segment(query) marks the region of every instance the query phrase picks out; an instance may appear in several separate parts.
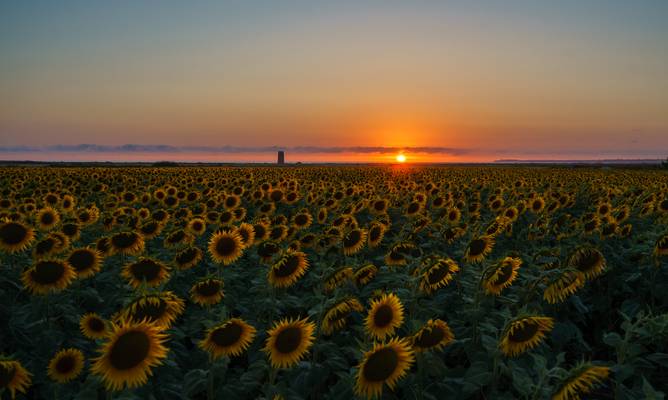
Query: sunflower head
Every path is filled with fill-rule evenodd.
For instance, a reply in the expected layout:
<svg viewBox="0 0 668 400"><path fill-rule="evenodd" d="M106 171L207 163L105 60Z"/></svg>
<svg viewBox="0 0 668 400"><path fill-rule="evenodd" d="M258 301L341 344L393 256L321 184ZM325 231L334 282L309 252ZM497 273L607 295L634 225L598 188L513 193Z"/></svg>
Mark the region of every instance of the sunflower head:
<svg viewBox="0 0 668 400"><path fill-rule="evenodd" d="M324 292L330 292L340 286L345 282L352 277L353 273L353 269L351 267L345 266L337 269L324 278Z"/></svg>
<svg viewBox="0 0 668 400"><path fill-rule="evenodd" d="M365 320L365 327L368 334L375 339L383 340L388 336L393 335L396 329L402 325L404 320L404 313L403 306L399 298L393 293L384 294L379 298L372 301L370 307L368 314Z"/></svg>
<svg viewBox="0 0 668 400"><path fill-rule="evenodd" d="M84 366L84 356L80 349L69 348L67 349L63 349L56 353L49 363L47 373L52 380L59 383L66 383L78 377Z"/></svg>
<svg viewBox="0 0 668 400"><path fill-rule="evenodd" d="M300 277L304 275L309 266L309 264L305 253L296 251L286 251L271 267L268 272L268 279L270 284L275 287L282 288L288 287L294 284Z"/></svg>
<svg viewBox="0 0 668 400"><path fill-rule="evenodd" d="M562 381L558 390L551 399L556 400L576 400L581 398L580 396L590 393L595 387L601 384L608 378L610 371L609 367L599 366L589 363L581 363L569 371Z"/></svg>
<svg viewBox="0 0 668 400"><path fill-rule="evenodd" d="M33 229L30 227L19 222L13 221L0 222L0 251L11 254L23 251L30 245L35 238Z"/></svg>
<svg viewBox="0 0 668 400"><path fill-rule="evenodd" d="M224 296L223 289L224 285L222 279L208 278L195 283L190 290L191 298L194 303L204 306L208 306L216 304L220 302Z"/></svg>
<svg viewBox="0 0 668 400"><path fill-rule="evenodd" d="M383 385L387 384L390 389L394 389L398 381L405 376L413 363L415 358L414 353L407 339L401 339L395 338L390 341L382 344L376 343L371 350L365 352L358 367L355 389L356 393L367 398L373 398L380 397L382 393Z"/></svg>
<svg viewBox="0 0 668 400"><path fill-rule="evenodd" d="M80 248L72 251L66 261L74 268L78 278L87 278L92 276L99 272L100 270L102 258L100 254L97 250L90 248Z"/></svg>
<svg viewBox="0 0 668 400"><path fill-rule="evenodd" d="M0 392L8 390L13 400L17 392L25 394L32 383L31 374L22 366L20 362L10 359L0 358Z"/></svg>
<svg viewBox="0 0 668 400"><path fill-rule="evenodd" d="M514 357L526 351L535 347L542 342L546 334L552 330L554 323L553 318L538 316L521 316L510 321L505 327L499 347L506 356Z"/></svg>
<svg viewBox="0 0 668 400"><path fill-rule="evenodd" d="M174 262L179 270L186 270L192 268L198 264L202 260L203 256L203 252L197 247L188 247L178 252L175 256Z"/></svg>
<svg viewBox="0 0 668 400"><path fill-rule="evenodd" d="M562 302L585 284L585 275L580 271L572 269L567 269L550 281L548 283L544 291L543 297L549 304L554 304Z"/></svg>
<svg viewBox="0 0 668 400"><path fill-rule="evenodd" d="M521 259L514 257L505 257L504 259L484 272L483 284L485 292L492 295L499 295L502 290L512 285L512 283L517 277L519 268L522 263Z"/></svg>
<svg viewBox="0 0 668 400"><path fill-rule="evenodd" d="M363 307L356 298L348 298L338 302L327 310L324 314L321 327L322 331L325 335L330 335L336 331L340 330L346 326L348 318L352 312L359 312L363 311Z"/></svg>
<svg viewBox="0 0 668 400"><path fill-rule="evenodd" d="M53 260L43 260L38 262L31 267L22 272L21 279L24 286L34 294L46 294L63 290L68 286L77 275L71 265L65 261Z"/></svg>
<svg viewBox="0 0 668 400"><path fill-rule="evenodd" d="M119 314L117 320L125 320L135 322L140 322L145 321L162 327L169 328L173 323L183 312L185 308L185 302L170 291L157 293L141 295L128 304Z"/></svg>
<svg viewBox="0 0 668 400"><path fill-rule="evenodd" d="M204 339L199 342L199 347L208 352L214 360L224 356L239 356L251 345L256 333L256 329L241 319L237 318L233 318L208 330Z"/></svg>
<svg viewBox="0 0 668 400"><path fill-rule="evenodd" d="M95 359L91 367L92 373L100 376L108 390L121 390L126 387L133 388L144 385L152 374L151 368L162 364L162 360L166 358L168 350L164 343L167 338L159 326L145 321L139 322L122 320L117 324L113 324L106 337L106 341L99 350L100 356Z"/></svg>
<svg viewBox="0 0 668 400"><path fill-rule="evenodd" d="M378 269L375 265L371 264L365 264L357 269L354 273L352 278L356 285L360 287L364 286L374 279L377 273L378 273Z"/></svg>
<svg viewBox="0 0 668 400"><path fill-rule="evenodd" d="M660 256L664 256L668 255L668 234L664 234L664 235L658 238L655 244L653 252L655 256L659 257Z"/></svg>
<svg viewBox="0 0 668 400"><path fill-rule="evenodd" d="M465 251L464 259L468 262L477 263L482 261L492 250L495 242L493 237L489 236L483 236L476 238L472 239L469 243Z"/></svg>
<svg viewBox="0 0 668 400"><path fill-rule="evenodd" d="M107 333L107 326L108 322L97 314L92 312L86 314L81 318L79 323L80 329L83 335L88 338L93 340L98 339L104 338Z"/></svg>
<svg viewBox="0 0 668 400"><path fill-rule="evenodd" d="M345 234L342 242L343 246L343 250L345 255L352 255L358 253L362 249L367 238L367 234L366 230L358 228L354 228Z"/></svg>
<svg viewBox="0 0 668 400"><path fill-rule="evenodd" d="M605 256L596 248L582 247L572 253L567 264L572 267L583 273L587 279L592 279L600 275L605 268L606 264Z"/></svg>
<svg viewBox="0 0 668 400"><path fill-rule="evenodd" d="M431 293L439 288L447 286L454 278L455 274L459 271L459 267L455 261L449 258L437 258L429 260L429 261L424 270L420 283L420 289L427 293Z"/></svg>
<svg viewBox="0 0 668 400"><path fill-rule="evenodd" d="M130 263L124 266L120 275L129 281L127 282L135 289L145 285L149 287L155 287L160 285L169 279L169 267L162 263L151 258L142 257L138 260Z"/></svg>
<svg viewBox="0 0 668 400"><path fill-rule="evenodd" d="M132 231L125 232L121 232L113 235L110 239L112 250L115 253L130 255L135 255L141 253L144 249L145 243L143 237L139 233Z"/></svg>
<svg viewBox="0 0 668 400"><path fill-rule="evenodd" d="M417 333L411 337L412 346L416 351L439 350L448 345L454 340L454 335L447 323L439 319L433 320L430 319Z"/></svg>
<svg viewBox="0 0 668 400"><path fill-rule="evenodd" d="M211 256L214 261L219 264L228 265L237 260L242 255L244 248L243 238L241 236L236 230L222 230L212 236L209 242L208 249Z"/></svg>
<svg viewBox="0 0 668 400"><path fill-rule="evenodd" d="M275 368L289 368L297 364L302 357L308 352L314 340L313 333L315 329L315 325L307 319L284 319L275 323L273 327L268 332L268 337L264 348L263 349L269 356L271 365Z"/></svg>

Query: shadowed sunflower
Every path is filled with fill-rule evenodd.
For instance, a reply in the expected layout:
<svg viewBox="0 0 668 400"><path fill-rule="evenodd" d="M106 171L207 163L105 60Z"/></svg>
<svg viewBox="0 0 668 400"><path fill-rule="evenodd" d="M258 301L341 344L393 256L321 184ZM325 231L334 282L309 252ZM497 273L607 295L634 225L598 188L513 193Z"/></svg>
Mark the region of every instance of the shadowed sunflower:
<svg viewBox="0 0 668 400"><path fill-rule="evenodd" d="M192 301L197 304L203 306L208 306L216 304L220 302L224 296L223 289L223 281L219 279L209 278L196 283L191 287L190 293Z"/></svg>
<svg viewBox="0 0 668 400"><path fill-rule="evenodd" d="M128 255L135 255L143 252L145 245L144 239L139 233L132 231L128 232L121 232L113 235L110 239L112 249L113 253L116 253Z"/></svg>
<svg viewBox="0 0 668 400"><path fill-rule="evenodd" d="M351 278L353 274L353 271L351 267L344 266L337 269L328 275L324 280L323 284L323 288L325 292L330 292L343 284L347 280Z"/></svg>
<svg viewBox="0 0 668 400"><path fill-rule="evenodd" d="M76 276L75 271L69 263L63 261L53 260L38 261L34 266L27 269L22 273L21 278L23 285L33 294L47 294L51 292L57 292L66 288Z"/></svg>
<svg viewBox="0 0 668 400"><path fill-rule="evenodd" d="M135 299L122 310L117 318L138 323L143 321L167 328L171 327L173 323L183 312L185 308L185 304L183 300L170 291L143 295Z"/></svg>
<svg viewBox="0 0 668 400"><path fill-rule="evenodd" d="M19 222L7 221L0 223L0 251L11 254L23 251L30 245L35 238L33 229Z"/></svg>
<svg viewBox="0 0 668 400"><path fill-rule="evenodd" d="M211 328L206 332L206 336L203 340L199 342L199 347L210 354L213 360L225 356L239 356L248 348L254 339L256 333L256 329L241 319L234 318Z"/></svg>
<svg viewBox="0 0 668 400"><path fill-rule="evenodd" d="M544 290L543 298L550 304L555 304L563 301L584 285L585 281L585 276L582 272L574 270L566 270L550 282Z"/></svg>
<svg viewBox="0 0 668 400"><path fill-rule="evenodd" d="M373 280L377 273L378 269L375 265L371 264L365 264L357 269L354 273L352 278L357 286L363 286L367 284L372 280Z"/></svg>
<svg viewBox="0 0 668 400"><path fill-rule="evenodd" d="M414 353L407 339L401 339L395 338L387 343L382 344L376 343L372 349L364 353L361 361L358 367L355 389L356 394L369 398L373 398L381 396L384 383L392 390L403 376L404 377L414 361Z"/></svg>
<svg viewBox="0 0 668 400"><path fill-rule="evenodd" d="M237 260L242 255L244 247L243 240L240 234L235 230L222 230L212 236L209 242L208 249L211 256L214 261L219 264L228 265Z"/></svg>
<svg viewBox="0 0 668 400"><path fill-rule="evenodd" d="M237 231L241 237L244 248L247 248L253 245L255 241L255 231L254 226L248 223L241 223L237 229Z"/></svg>
<svg viewBox="0 0 668 400"><path fill-rule="evenodd" d="M8 389L12 399L14 399L17 391L21 393L25 394L32 383L31 378L31 374L22 366L20 362L0 356L0 393Z"/></svg>
<svg viewBox="0 0 668 400"><path fill-rule="evenodd" d="M160 222L156 221L147 221L141 225L138 229L139 232L144 238L149 240L156 237L160 234L164 227Z"/></svg>
<svg viewBox="0 0 668 400"><path fill-rule="evenodd" d="M372 222L369 227L368 232L368 243L369 247L374 248L378 246L381 242L387 229L385 225L379 222Z"/></svg>
<svg viewBox="0 0 668 400"><path fill-rule="evenodd" d="M592 248L579 248L570 256L568 264L583 273L587 279L593 279L602 273L606 266L606 261L602 253L598 249Z"/></svg>
<svg viewBox="0 0 668 400"><path fill-rule="evenodd" d="M43 208L37 213L36 220L39 229L43 231L47 231L51 229L60 222L60 214L56 210L49 206Z"/></svg>
<svg viewBox="0 0 668 400"><path fill-rule="evenodd" d="M427 293L431 293L439 288L447 286L454 278L454 274L459 271L459 267L455 261L449 258L445 259L440 259L440 258L430 263L431 265L426 268L422 276L420 283L420 289Z"/></svg>
<svg viewBox="0 0 668 400"><path fill-rule="evenodd" d="M282 288L288 287L294 284L300 277L304 275L309 266L308 260L306 258L306 254L302 252L288 251L282 255L277 262L272 265L268 272L268 279L270 284L275 287Z"/></svg>
<svg viewBox="0 0 668 400"><path fill-rule="evenodd" d="M473 239L468 245L465 251L464 259L468 262L477 263L482 261L492 250L495 242L493 237L487 236L481 236L481 237Z"/></svg>
<svg viewBox="0 0 668 400"><path fill-rule="evenodd" d="M556 400L579 400L583 394L588 394L593 390L595 386L600 385L604 380L608 378L610 371L609 367L597 366L590 363L581 363L571 370L561 384L560 388L551 399Z"/></svg>
<svg viewBox="0 0 668 400"><path fill-rule="evenodd" d="M293 226L298 229L305 229L309 227L312 223L313 222L313 218L309 212L308 211L304 211L299 213L294 216L292 222L292 226Z"/></svg>
<svg viewBox="0 0 668 400"><path fill-rule="evenodd" d="M152 374L151 368L162 364L162 359L166 358L168 350L164 345L168 335L163 334L160 327L145 321L139 322L122 321L118 324L113 324L111 329L107 336L107 340L98 351L102 354L95 359L91 368L92 373L100 376L108 390L121 390L125 387L132 388L144 385Z"/></svg>
<svg viewBox="0 0 668 400"><path fill-rule="evenodd" d="M454 335L447 323L439 319L433 320L430 319L411 339L412 347L418 352L429 350L439 350L451 343L454 339Z"/></svg>
<svg viewBox="0 0 668 400"><path fill-rule="evenodd" d="M59 383L66 383L78 377L80 374L84 366L84 355L80 350L72 348L63 349L56 353L49 363L47 373L50 379Z"/></svg>
<svg viewBox="0 0 668 400"><path fill-rule="evenodd" d="M554 319L547 317L530 316L526 317L518 317L508 323L505 328L499 346L502 352L507 356L514 357L526 351L535 347L542 342L546 334L552 330L554 323Z"/></svg>
<svg viewBox="0 0 668 400"><path fill-rule="evenodd" d="M348 318L352 312L360 312L364 309L357 299L353 298L348 298L337 303L326 311L323 317L321 327L323 334L330 335L336 331L342 329L346 326Z"/></svg>
<svg viewBox="0 0 668 400"><path fill-rule="evenodd" d="M138 260L128 264L123 267L121 274L123 278L127 279L129 284L135 289L136 289L143 285L150 287L155 287L160 285L169 279L169 268L164 264L158 261L148 258L143 257Z"/></svg>
<svg viewBox="0 0 668 400"><path fill-rule="evenodd" d="M499 295L502 290L512 285L512 283L516 278L518 274L518 271L522 263L521 259L514 257L505 257L501 262L486 271L483 283L484 288L486 293L492 295Z"/></svg>
<svg viewBox="0 0 668 400"><path fill-rule="evenodd" d="M665 234L656 241L654 248L653 253L656 257L668 255L668 234Z"/></svg>
<svg viewBox="0 0 668 400"><path fill-rule="evenodd" d="M367 233L364 229L355 228L348 232L344 237L342 242L343 246L343 251L345 255L352 255L357 253L363 248L365 240L367 239Z"/></svg>
<svg viewBox="0 0 668 400"><path fill-rule="evenodd" d="M99 316L98 314L90 312L84 315L80 320L79 324L82 334L86 337L90 339L100 339L105 337L107 333L107 321Z"/></svg>
<svg viewBox="0 0 668 400"><path fill-rule="evenodd" d="M394 293L385 294L380 298L372 301L368 314L365 320L365 328L367 332L373 339L384 340L386 336L394 334L396 328L400 327L404 321L403 306L399 298Z"/></svg>
<svg viewBox="0 0 668 400"><path fill-rule="evenodd" d="M179 270L186 270L191 268L197 265L201 261L203 257L203 253L199 248L195 247L189 247L180 251L175 255L174 262Z"/></svg>
<svg viewBox="0 0 668 400"><path fill-rule="evenodd" d="M80 248L72 251L67 259L67 261L74 269L78 278L83 279L93 276L100 271L101 263L101 258L100 254L97 250L89 248Z"/></svg>
<svg viewBox="0 0 668 400"><path fill-rule="evenodd" d="M308 352L314 340L313 333L315 329L315 325L307 319L296 320L290 319L285 319L278 322L275 322L273 328L268 331L268 337L264 348L263 349L269 356L271 364L273 368L289 368L297 364L302 357Z"/></svg>
<svg viewBox="0 0 668 400"><path fill-rule="evenodd" d="M187 224L186 229L191 233L198 236L203 234L206 230L206 223L204 219L199 217L198 217L191 219Z"/></svg>

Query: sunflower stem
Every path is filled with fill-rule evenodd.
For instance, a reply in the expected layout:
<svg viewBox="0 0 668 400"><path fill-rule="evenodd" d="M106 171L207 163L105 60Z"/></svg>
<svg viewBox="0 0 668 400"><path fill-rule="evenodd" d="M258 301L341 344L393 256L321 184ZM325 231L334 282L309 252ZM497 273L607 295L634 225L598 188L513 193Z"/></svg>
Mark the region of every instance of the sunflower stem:
<svg viewBox="0 0 668 400"><path fill-rule="evenodd" d="M207 400L211 400L215 399L215 384L214 386L215 380L213 374L213 367L215 363L215 359L211 359L209 366L209 369L207 379Z"/></svg>
<svg viewBox="0 0 668 400"><path fill-rule="evenodd" d="M423 399L424 383L424 355L420 352L416 354L417 361L418 377L418 388L417 399L422 400Z"/></svg>

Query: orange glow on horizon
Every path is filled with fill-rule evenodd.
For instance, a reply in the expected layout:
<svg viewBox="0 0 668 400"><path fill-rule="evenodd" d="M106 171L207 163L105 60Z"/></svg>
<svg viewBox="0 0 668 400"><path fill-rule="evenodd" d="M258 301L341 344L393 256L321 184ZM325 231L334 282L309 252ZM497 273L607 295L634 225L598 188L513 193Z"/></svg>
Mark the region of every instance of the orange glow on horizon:
<svg viewBox="0 0 668 400"><path fill-rule="evenodd" d="M406 161L406 157L405 155L400 153L396 155L396 161L400 163L405 163Z"/></svg>

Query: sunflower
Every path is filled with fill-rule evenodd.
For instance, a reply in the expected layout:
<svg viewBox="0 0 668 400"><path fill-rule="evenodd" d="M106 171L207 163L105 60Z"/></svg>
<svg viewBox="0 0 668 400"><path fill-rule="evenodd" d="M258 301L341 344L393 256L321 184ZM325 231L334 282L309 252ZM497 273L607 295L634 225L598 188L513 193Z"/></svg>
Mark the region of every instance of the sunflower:
<svg viewBox="0 0 668 400"><path fill-rule="evenodd" d="M160 222L154 221L148 221L139 226L138 230L141 235L146 239L151 239L158 236L161 232L164 226Z"/></svg>
<svg viewBox="0 0 668 400"><path fill-rule="evenodd" d="M4 357L0 357L0 393L7 389L14 400L17 391L21 393L26 394L28 388L32 384L31 377L32 375L22 366L20 362L11 359L7 359Z"/></svg>
<svg viewBox="0 0 668 400"><path fill-rule="evenodd" d="M66 383L78 377L84 366L84 355L80 350L72 348L59 350L48 364L47 375L54 381L60 383Z"/></svg>
<svg viewBox="0 0 668 400"><path fill-rule="evenodd" d="M552 330L554 324L554 320L548 317L532 316L520 317L514 319L507 324L502 335L499 347L506 356L514 357L526 351L535 347L542 342L546 334Z"/></svg>
<svg viewBox="0 0 668 400"><path fill-rule="evenodd" d="M322 332L326 335L330 335L336 331L346 327L348 316L354 311L359 312L363 311L363 307L356 298L349 298L338 302L327 310L324 315L321 326Z"/></svg>
<svg viewBox="0 0 668 400"><path fill-rule="evenodd" d="M668 255L668 234L665 234L659 238L656 242L654 247L653 254L658 257Z"/></svg>
<svg viewBox="0 0 668 400"><path fill-rule="evenodd" d="M481 236L470 241L465 251L464 259L468 262L476 263L480 262L492 251L495 241L493 237L489 236Z"/></svg>
<svg viewBox="0 0 668 400"><path fill-rule="evenodd" d="M101 258L100 254L97 250L90 248L80 248L72 251L66 260L74 269L77 275L77 277L82 279L90 277L94 275L100 271L101 263Z"/></svg>
<svg viewBox="0 0 668 400"><path fill-rule="evenodd" d="M261 241L267 239L269 234L269 225L266 221L263 221L253 224L253 228L255 233L255 241Z"/></svg>
<svg viewBox="0 0 668 400"><path fill-rule="evenodd" d="M225 322L211 328L206 332L206 336L203 340L199 342L199 347L209 353L214 360L224 356L239 356L248 348L254 339L256 333L256 329L241 319L237 318L232 318Z"/></svg>
<svg viewBox="0 0 668 400"><path fill-rule="evenodd" d="M561 383L559 390L552 397L553 400L579 400L582 394L587 394L591 392L595 386L600 385L604 380L608 378L610 371L609 367L598 366L588 363L581 363L571 370L566 377Z"/></svg>
<svg viewBox="0 0 668 400"><path fill-rule="evenodd" d="M129 304L119 313L118 318L128 321L139 322L145 321L162 327L169 328L173 323L183 312L185 308L185 304L183 300L171 292L167 291L154 294L149 294L143 295L135 299Z"/></svg>
<svg viewBox="0 0 668 400"><path fill-rule="evenodd" d="M306 354L313 343L314 339L313 333L315 329L315 325L306 318L304 319L284 319L274 324L273 328L268 331L268 337L264 348L263 349L269 356L270 362L273 368L289 368L297 364L302 357Z"/></svg>
<svg viewBox="0 0 668 400"><path fill-rule="evenodd" d="M345 255L351 255L355 254L361 250L367 238L367 233L364 229L354 228L345 235L343 239L343 251Z"/></svg>
<svg viewBox="0 0 668 400"><path fill-rule="evenodd" d="M235 230L222 230L212 236L209 242L208 247L209 252L214 261L224 265L228 265L235 261L242 255L244 247L243 239L239 233Z"/></svg>
<svg viewBox="0 0 668 400"><path fill-rule="evenodd" d="M461 218L461 212L458 208L452 207L447 210L446 218L449 223L452 224L458 224Z"/></svg>
<svg viewBox="0 0 668 400"><path fill-rule="evenodd" d="M365 328L367 332L373 339L384 340L386 336L393 335L396 328L400 327L404 320L404 314L403 306L399 298L392 293L382 295L379 299L372 300L368 314L365 320Z"/></svg>
<svg viewBox="0 0 668 400"><path fill-rule="evenodd" d="M375 265L371 264L365 264L357 269L354 273L352 278L354 282L355 282L357 286L363 286L367 284L377 275L378 269Z"/></svg>
<svg viewBox="0 0 668 400"><path fill-rule="evenodd" d="M372 201L369 208L371 212L372 213L378 215L386 213L388 208L389 204L388 200L384 199L377 199Z"/></svg>
<svg viewBox="0 0 668 400"><path fill-rule="evenodd" d="M387 229L386 225L379 222L372 222L369 227L368 232L368 243L369 247L374 248L378 246L382 240Z"/></svg>
<svg viewBox="0 0 668 400"><path fill-rule="evenodd" d="M64 261L52 260L43 260L38 262L31 267L23 271L21 278L23 285L33 294L47 294L51 292L57 292L65 289L72 281L76 277L76 273L70 264Z"/></svg>
<svg viewBox="0 0 668 400"><path fill-rule="evenodd" d="M223 281L219 279L211 278L197 282L193 285L190 291L192 301L197 304L203 306L213 305L219 303L224 296L223 287Z"/></svg>
<svg viewBox="0 0 668 400"><path fill-rule="evenodd" d="M420 289L427 293L431 293L439 288L447 286L454 278L454 274L459 271L459 267L455 261L449 258L446 259L438 258L430 262L422 276L420 283Z"/></svg>
<svg viewBox="0 0 668 400"><path fill-rule="evenodd" d="M585 281L585 276L582 272L574 270L566 270L550 282L548 284L544 291L543 297L549 304L555 304L563 301L584 285Z"/></svg>
<svg viewBox="0 0 668 400"><path fill-rule="evenodd" d="M298 229L305 229L309 227L312 223L313 222L313 218L309 212L307 211L302 211L294 216L292 220L292 226L293 226Z"/></svg>
<svg viewBox="0 0 668 400"><path fill-rule="evenodd" d="M178 269L182 270L186 270L191 268L195 266L202 260L203 256L203 252L197 247L188 247L178 252L175 256L174 261Z"/></svg>
<svg viewBox="0 0 668 400"><path fill-rule="evenodd" d="M20 222L8 221L0 222L0 251L11 254L23 251L32 243L35 238L33 229L30 227L25 225Z"/></svg>
<svg viewBox="0 0 668 400"><path fill-rule="evenodd" d="M266 241L261 243L257 248L257 253L260 257L262 261L266 262L270 262L276 253L280 252L280 247L275 243L270 241Z"/></svg>
<svg viewBox="0 0 668 400"><path fill-rule="evenodd" d="M96 339L105 338L107 331L107 321L102 318L97 314L92 312L84 315L80 320L79 324L82 334L86 337L90 339Z"/></svg>
<svg viewBox="0 0 668 400"><path fill-rule="evenodd" d="M570 256L568 264L583 273L587 279L593 279L602 273L606 265L606 261L603 255L599 250L594 248L583 247L578 249Z"/></svg>
<svg viewBox="0 0 668 400"><path fill-rule="evenodd" d="M36 217L38 226L40 230L47 231L53 228L60 220L60 214L56 210L48 206L43 208L38 212Z"/></svg>
<svg viewBox="0 0 668 400"><path fill-rule="evenodd" d="M121 390L125 387L132 388L144 385L152 374L151 368L162 364L162 360L166 358L168 350L164 343L168 336L163 334L160 327L145 321L138 322L121 320L119 324L113 324L105 342L99 350L100 356L94 360L91 370L94 374L101 376L107 390Z"/></svg>
<svg viewBox="0 0 668 400"><path fill-rule="evenodd" d="M532 199L528 205L529 206L527 206L530 211L534 213L539 213L544 209L545 205L545 201L544 199L540 197L535 197L537 198Z"/></svg>
<svg viewBox="0 0 668 400"><path fill-rule="evenodd" d="M272 266L268 272L268 279L270 284L275 287L282 288L288 287L294 284L300 277L304 275L309 266L309 262L306 258L306 253L296 251L286 251Z"/></svg>
<svg viewBox="0 0 668 400"><path fill-rule="evenodd" d="M74 241L79 238L81 231L81 227L77 222L73 221L68 221L63 223L61 227L61 232L68 237L70 241Z"/></svg>
<svg viewBox="0 0 668 400"><path fill-rule="evenodd" d="M496 265L486 271L483 281L483 285L486 293L492 295L500 295L501 291L511 285L518 275L518 271L522 263L521 259L514 257L506 257Z"/></svg>
<svg viewBox="0 0 668 400"><path fill-rule="evenodd" d="M390 389L394 389L398 381L405 376L414 361L414 353L407 339L401 339L395 338L384 344L375 343L371 350L365 352L359 365L358 370L355 388L355 392L360 395L370 398L380 397L382 393L383 385L387 384Z"/></svg>
<svg viewBox="0 0 668 400"><path fill-rule="evenodd" d="M438 319L434 320L430 319L417 333L412 336L411 340L413 349L418 352L428 350L439 350L451 343L454 339L454 335L446 322Z"/></svg>
<svg viewBox="0 0 668 400"><path fill-rule="evenodd" d="M113 235L110 239L112 250L113 252L128 255L135 255L143 252L145 244L143 237L136 232L132 231L122 232Z"/></svg>
<svg viewBox="0 0 668 400"><path fill-rule="evenodd" d="M343 284L347 280L351 278L353 274L353 268L345 266L337 269L328 275L324 280L323 284L323 288L325 292L330 292Z"/></svg>
<svg viewBox="0 0 668 400"><path fill-rule="evenodd" d="M255 230L253 225L248 223L241 223L237 229L237 231L241 237L245 249L253 245L255 241Z"/></svg>
<svg viewBox="0 0 668 400"><path fill-rule="evenodd" d="M177 229L168 234L164 241L164 247L168 248L191 245L194 240L194 236L183 229Z"/></svg>
<svg viewBox="0 0 668 400"><path fill-rule="evenodd" d="M122 268L121 275L123 278L127 279L129 284L135 289L136 289L143 285L147 285L149 287L155 287L160 285L169 279L169 267L158 261L150 258L142 257L139 260L129 263Z"/></svg>

